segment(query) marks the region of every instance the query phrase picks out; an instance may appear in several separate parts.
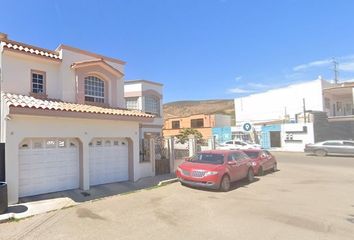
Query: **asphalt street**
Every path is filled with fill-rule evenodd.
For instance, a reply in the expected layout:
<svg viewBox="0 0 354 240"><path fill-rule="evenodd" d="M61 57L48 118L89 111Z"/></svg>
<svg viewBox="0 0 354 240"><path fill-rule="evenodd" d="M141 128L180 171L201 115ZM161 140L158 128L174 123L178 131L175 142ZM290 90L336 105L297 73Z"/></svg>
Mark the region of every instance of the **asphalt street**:
<svg viewBox="0 0 354 240"><path fill-rule="evenodd" d="M6 240L17 239L88 239L179 239L220 239L265 240L269 239L306 240L328 239L339 240L354 239L354 157L324 157L308 156L302 153L275 153L278 160L279 171L258 178L252 183L239 182L234 184L232 190L226 193L184 187L177 183L157 188L135 192L130 194L120 195L82 204L78 206L36 216L16 222L11 222L0 224L0 239Z"/></svg>

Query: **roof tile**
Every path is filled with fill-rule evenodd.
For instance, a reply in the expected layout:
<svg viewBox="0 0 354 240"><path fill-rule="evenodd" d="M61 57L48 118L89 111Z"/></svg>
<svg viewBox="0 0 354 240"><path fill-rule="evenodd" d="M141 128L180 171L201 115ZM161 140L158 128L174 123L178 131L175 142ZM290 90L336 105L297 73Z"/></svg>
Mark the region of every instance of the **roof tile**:
<svg viewBox="0 0 354 240"><path fill-rule="evenodd" d="M105 114L121 116L127 116L149 118L153 118L155 115L148 114L140 111L134 110L123 109L113 108L107 108L103 107L84 104L79 104L59 101L57 100L47 100L39 99L29 96L7 93L3 93L2 96L3 101L10 107L12 106L15 107L32 108L49 110L60 111L66 111L88 113Z"/></svg>
<svg viewBox="0 0 354 240"><path fill-rule="evenodd" d="M38 48L22 43L17 42L10 40L1 40L1 44L5 47L9 49L25 52L42 56L60 60L61 58L58 52L55 52L48 50Z"/></svg>

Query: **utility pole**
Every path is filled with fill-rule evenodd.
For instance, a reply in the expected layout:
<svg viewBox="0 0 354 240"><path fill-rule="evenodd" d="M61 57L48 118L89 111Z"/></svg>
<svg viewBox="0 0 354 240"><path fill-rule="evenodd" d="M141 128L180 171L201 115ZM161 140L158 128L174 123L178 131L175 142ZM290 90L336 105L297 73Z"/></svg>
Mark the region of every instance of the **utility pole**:
<svg viewBox="0 0 354 240"><path fill-rule="evenodd" d="M334 77L334 83L337 84L338 84L338 63L333 56L332 61L333 65Z"/></svg>
<svg viewBox="0 0 354 240"><path fill-rule="evenodd" d="M307 121L306 116L306 109L305 98L303 98L303 109L304 119L304 123L308 122Z"/></svg>

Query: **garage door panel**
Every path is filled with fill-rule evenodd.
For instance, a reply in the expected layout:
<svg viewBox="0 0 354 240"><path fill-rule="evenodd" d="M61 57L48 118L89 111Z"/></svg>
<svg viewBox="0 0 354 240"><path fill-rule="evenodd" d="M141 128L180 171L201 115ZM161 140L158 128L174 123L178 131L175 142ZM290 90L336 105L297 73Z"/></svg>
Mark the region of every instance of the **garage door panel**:
<svg viewBox="0 0 354 240"><path fill-rule="evenodd" d="M78 188L79 186L79 152L77 147L61 147L55 145L50 148L33 148L29 147L25 149L20 149L19 156L19 185L20 197L40 194ZM41 140L35 139L36 143ZM31 142L33 140L26 140L27 142ZM55 143L58 140L52 139ZM35 146L41 146L39 143ZM43 143L42 146L46 146Z"/></svg>
<svg viewBox="0 0 354 240"><path fill-rule="evenodd" d="M126 145L122 145L125 139L116 139L110 140L105 139L101 140L93 141L93 143L90 147L90 185L96 185L114 182L124 181L128 181L128 148ZM108 143L107 145L97 145L97 142L105 144ZM111 143L117 143L120 145L113 144Z"/></svg>

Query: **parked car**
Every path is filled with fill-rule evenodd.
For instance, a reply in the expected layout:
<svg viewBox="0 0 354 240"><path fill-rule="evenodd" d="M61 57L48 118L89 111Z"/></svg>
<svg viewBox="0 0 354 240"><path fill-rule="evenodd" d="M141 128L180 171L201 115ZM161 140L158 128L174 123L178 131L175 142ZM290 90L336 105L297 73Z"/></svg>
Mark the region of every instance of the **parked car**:
<svg viewBox="0 0 354 240"><path fill-rule="evenodd" d="M179 165L176 171L177 176L182 185L187 185L197 187L203 187L215 189L219 189L222 191L229 191L231 182L246 178L250 182L252 182L254 178L254 170L252 165L252 161L246 154L241 151L235 150L210 150L208 151L203 151L198 153L183 163Z"/></svg>
<svg viewBox="0 0 354 240"><path fill-rule="evenodd" d="M329 154L337 154L354 155L354 141L350 140L330 140L326 141L320 142L313 144L306 144L305 147L304 152L314 154L318 156L325 156Z"/></svg>
<svg viewBox="0 0 354 240"><path fill-rule="evenodd" d="M253 160L253 164L255 174L260 176L264 175L265 172L270 170L274 172L277 171L277 163L276 159L270 152L266 150L254 149L248 149L246 150L241 150L245 153Z"/></svg>
<svg viewBox="0 0 354 240"><path fill-rule="evenodd" d="M232 140L219 144L218 149L232 150L241 149L261 149L261 146L258 144L250 143L244 142L246 141L236 140Z"/></svg>

